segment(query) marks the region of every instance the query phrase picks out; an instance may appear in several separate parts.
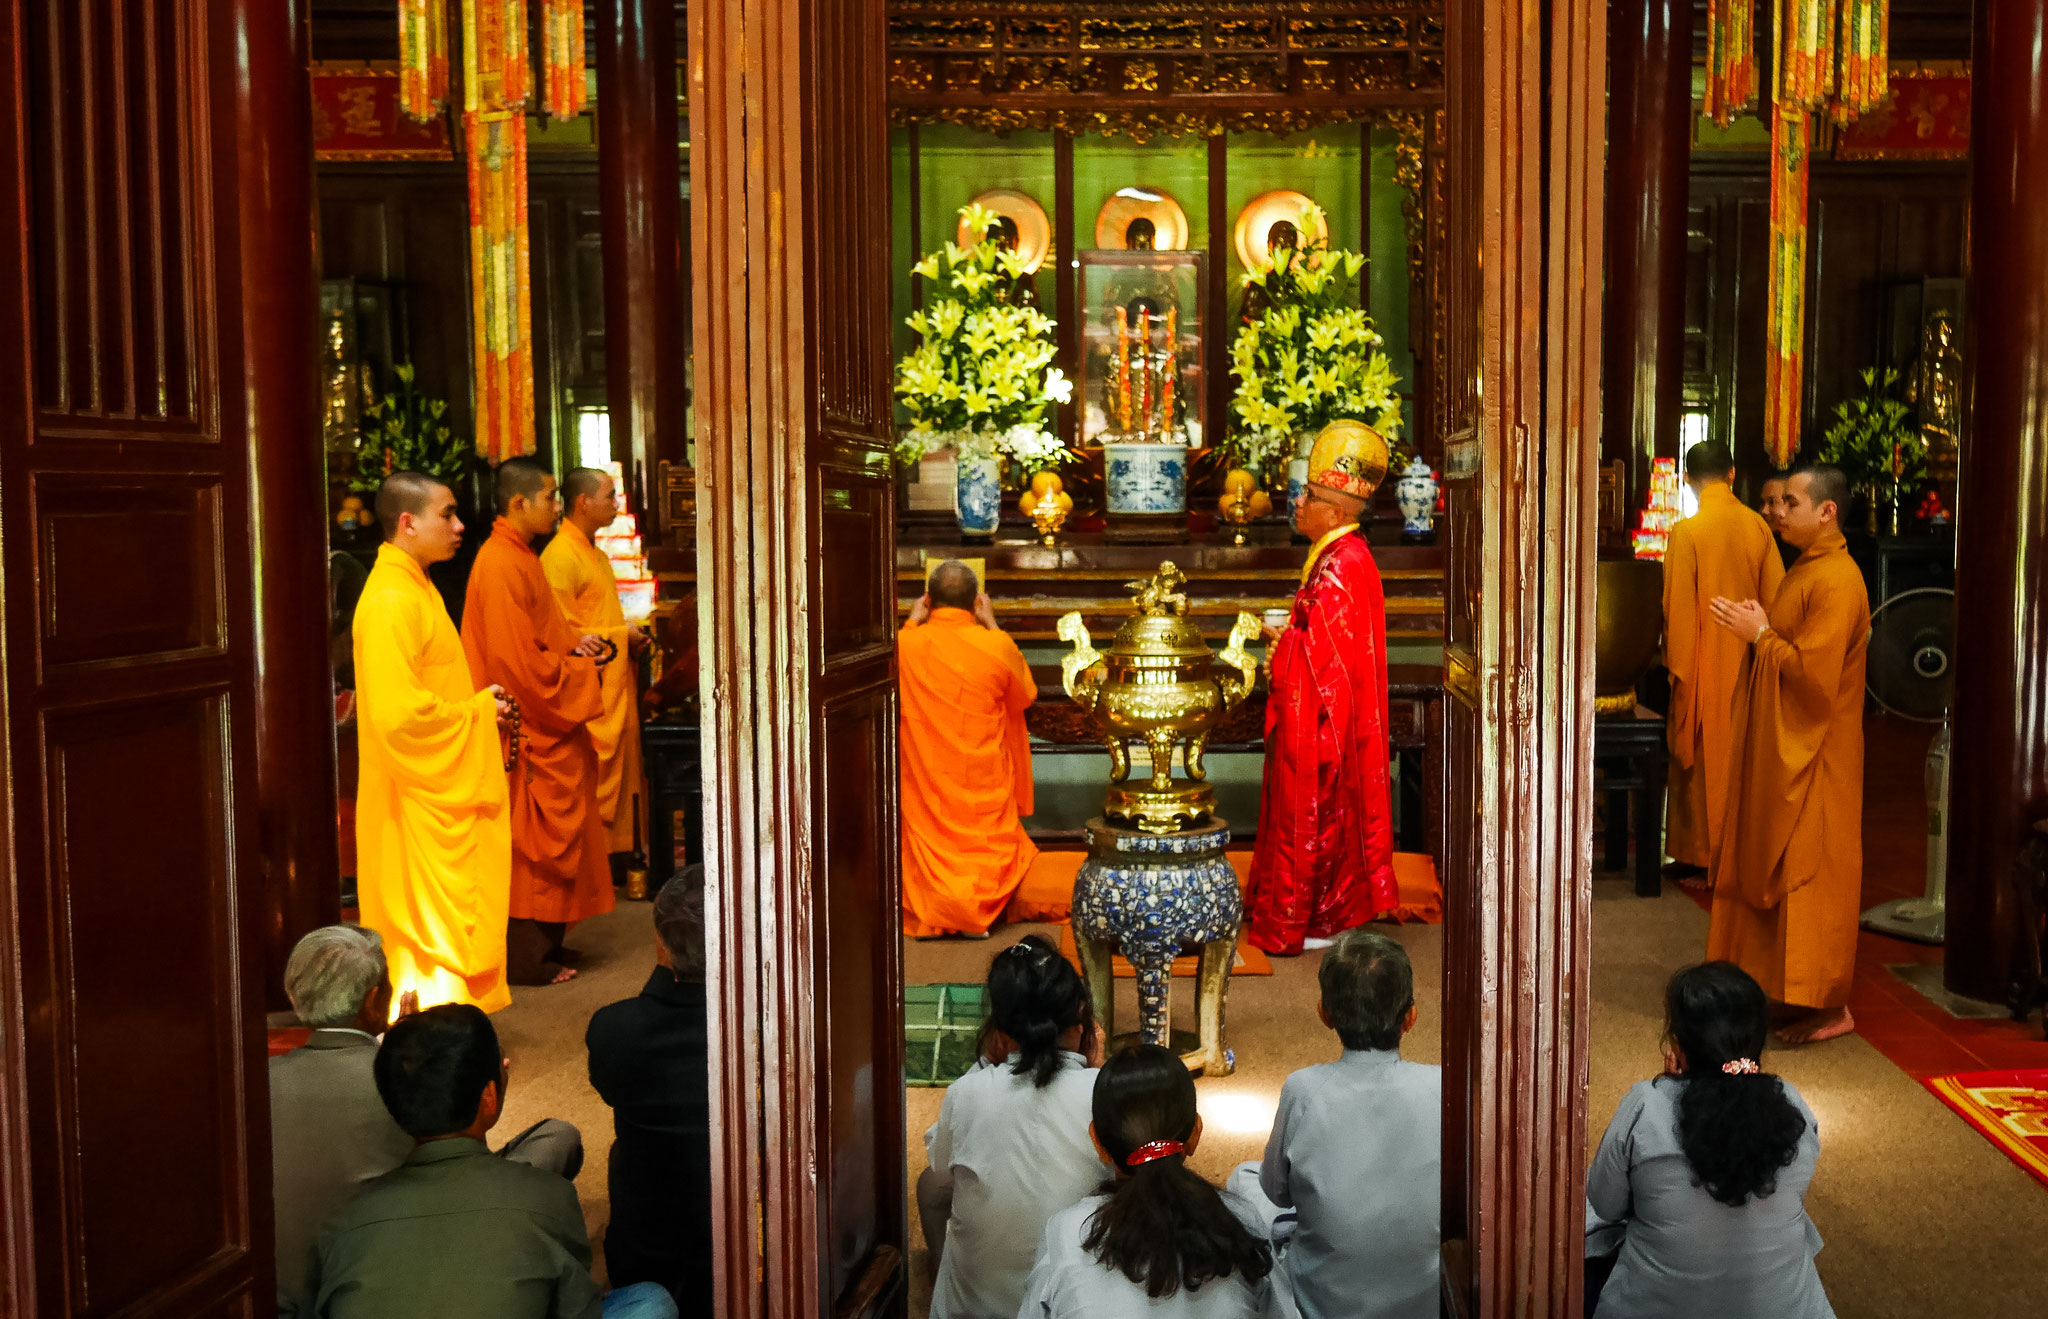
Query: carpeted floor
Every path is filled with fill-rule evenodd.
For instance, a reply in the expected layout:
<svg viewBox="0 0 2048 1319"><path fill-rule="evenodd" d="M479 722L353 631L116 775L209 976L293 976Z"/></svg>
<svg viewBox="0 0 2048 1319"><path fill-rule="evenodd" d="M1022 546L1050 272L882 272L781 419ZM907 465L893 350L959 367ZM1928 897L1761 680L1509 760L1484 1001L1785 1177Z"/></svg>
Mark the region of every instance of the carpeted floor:
<svg viewBox="0 0 2048 1319"><path fill-rule="evenodd" d="M2044 1274L2040 1244L2048 1238L2048 1194L1865 1040L1853 1037L1802 1050L1774 1052L1767 1064L1797 1085L1820 1118L1824 1154L1808 1206L1827 1244L1819 1263L1835 1309L1845 1319L1969 1319L2036 1313ZM566 1118L583 1130L588 1158L577 1186L595 1243L608 1216L604 1192L611 1114L588 1086L581 1032L596 1007L637 992L651 965L651 917L647 904L623 904L618 911L580 926L572 942L588 954L585 973L569 986L517 990L514 1005L494 1018L513 1069L503 1131L509 1133L545 1115ZM1706 915L1674 890L1657 900L1637 899L1625 878L1595 882L1590 1142L1596 1142L1622 1092L1657 1068L1661 989L1671 969L1697 957L1705 939ZM1233 1077L1199 1082L1207 1134L1196 1166L1213 1177L1261 1153L1281 1082L1293 1069L1334 1056L1337 1042L1315 1022L1315 961L1281 958L1272 976L1233 981L1227 1026L1240 1066ZM1056 926L1014 926L987 942L909 943L905 968L912 983L969 982L983 978L989 956L1026 931L1056 934ZM1441 927L1385 927L1411 951L1420 985L1432 987L1406 1052L1421 1062L1441 1061L1434 989L1441 977ZM907 1097L910 1180L925 1167L922 1135L936 1115L944 1090L914 1088ZM913 1316L926 1313L931 1277L913 1207ZM1135 1012L1134 982L1119 981L1119 1021L1127 1028ZM1175 999L1176 1026L1192 1028L1190 1000Z"/></svg>
<svg viewBox="0 0 2048 1319"><path fill-rule="evenodd" d="M603 1005L638 994L653 967L652 906L645 902L622 902L614 912L576 925L567 942L586 956L577 979L565 985L514 989L514 1003L492 1018L510 1066L506 1107L493 1140L502 1140L547 1116L576 1124L583 1136L587 1160L576 1184L593 1246L598 1281L606 1282L599 1242L609 1214L605 1184L612 1133L611 1111L589 1085L584 1031L592 1014Z"/></svg>
<svg viewBox="0 0 2048 1319"><path fill-rule="evenodd" d="M2045 1049L2026 1028L1995 1022L1959 1028L1922 1000L1900 997L1896 1016L1874 1005L1867 1027L1885 1050L1858 1036L1770 1056L1767 1064L1798 1086L1821 1120L1822 1158L1808 1206L1827 1244L1819 1264L1835 1310L1845 1319L2015 1316L2039 1312L2048 1224L2047 1192L1919 1085L1910 1072L2026 1065ZM570 1119L584 1132L588 1162L577 1184L595 1243L607 1217L604 1192L611 1114L588 1086L581 1032L595 1008L637 992L651 966L651 914L647 904L633 903L578 928L571 942L589 954L582 977L568 986L516 991L515 1003L495 1019L513 1069L504 1133L547 1115ZM1627 1087L1657 1069L1662 987L1672 970L1702 955L1707 915L1674 888L1658 899L1637 899L1624 876L1594 883L1593 1034L1588 1116L1590 1147ZM1207 1134L1196 1166L1213 1177L1261 1153L1281 1083L1293 1069L1334 1056L1338 1044L1316 1021L1314 959L1274 959L1274 975L1232 982L1227 1030L1240 1064L1235 1076L1199 1082ZM1925 730L1873 719L1865 828L1868 902L1918 891L1924 842L1917 791ZM979 982L993 953L1027 931L1058 935L1054 925L1003 927L990 942L907 942L904 959L909 983ZM1418 1061L1439 1062L1440 926L1383 927L1411 951L1424 1008L1406 1052ZM1883 962L1938 959L1939 953L1885 939L1859 959L1858 995L1895 995ZM944 1090L912 1089L907 1096L908 1178L924 1169L923 1135L937 1114ZM931 1276L913 1206L912 1315L922 1318L928 1306ZM1176 981L1175 1025L1192 1029L1189 981ZM1119 1026L1134 1024L1135 987L1119 980Z"/></svg>

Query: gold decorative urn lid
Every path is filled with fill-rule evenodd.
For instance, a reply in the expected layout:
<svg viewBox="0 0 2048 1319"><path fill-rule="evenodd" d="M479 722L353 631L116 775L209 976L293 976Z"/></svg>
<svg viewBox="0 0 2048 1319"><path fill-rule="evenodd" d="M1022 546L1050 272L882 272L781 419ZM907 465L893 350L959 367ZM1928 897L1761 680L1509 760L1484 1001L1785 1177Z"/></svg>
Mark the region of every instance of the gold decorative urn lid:
<svg viewBox="0 0 2048 1319"><path fill-rule="evenodd" d="M1214 813L1214 794L1201 763L1207 740L1218 721L1249 694L1257 681L1257 665L1243 646L1261 631L1257 618L1240 611L1225 650L1216 656L1187 615L1186 576L1169 560L1149 579L1130 582L1133 614L1120 625L1106 654L1094 648L1078 610L1061 617L1058 634L1075 648L1062 662L1064 689L1090 716L1111 757L1111 777L1103 813L1107 822L1159 835L1203 825ZM1151 775L1142 785L1129 784L1129 741L1142 739L1151 758ZM1185 778L1172 775L1175 748L1184 743ZM1218 657L1226 668L1216 673Z"/></svg>

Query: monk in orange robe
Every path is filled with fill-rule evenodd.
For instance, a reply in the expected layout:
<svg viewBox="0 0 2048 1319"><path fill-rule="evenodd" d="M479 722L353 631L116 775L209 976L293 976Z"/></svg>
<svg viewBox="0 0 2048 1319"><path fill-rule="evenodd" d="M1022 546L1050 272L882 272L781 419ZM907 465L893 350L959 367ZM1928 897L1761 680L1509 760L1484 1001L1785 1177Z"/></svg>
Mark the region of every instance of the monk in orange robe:
<svg viewBox="0 0 2048 1319"><path fill-rule="evenodd" d="M1038 692L1017 645L997 626L987 596L979 594L973 570L958 561L946 561L934 570L898 639L902 904L904 933L921 939L953 933L985 938L1038 854L1020 821L1034 810L1032 767L1023 713Z"/></svg>
<svg viewBox="0 0 2048 1319"><path fill-rule="evenodd" d="M1687 479L1700 500L1696 514L1679 522L1671 531L1664 570L1665 660L1672 682L1667 731L1670 758L1667 851L1674 861L1665 873L1688 887L1703 887L1725 811L1727 762L1735 684L1748 649L1737 636L1714 623L1707 608L1715 597L1772 603L1785 570L1766 520L1739 502L1730 487L1735 467L1725 444L1710 440L1692 447L1685 458Z"/></svg>
<svg viewBox="0 0 2048 1319"><path fill-rule="evenodd" d="M386 477L375 500L384 539L353 616L353 638L360 760L355 819L358 891L362 923L381 934L397 1001L411 996L420 1006L471 1002L489 1013L508 1005L505 936L511 849L500 730L510 712L499 688L475 682L456 630L425 568L454 557L463 531L453 495L444 483L411 471Z"/></svg>
<svg viewBox="0 0 2048 1319"><path fill-rule="evenodd" d="M512 458L499 465L495 480L499 515L470 572L462 628L463 645L475 674L502 687L517 705L520 734L516 761L509 773L513 855L507 944L510 976L515 984L559 983L572 977L578 954L561 943L567 926L613 909L614 901L604 826L597 797L598 761L589 725L604 714L598 660L615 652L601 639L573 633L561 612L531 540L555 530L561 509L554 477L529 458Z"/></svg>
<svg viewBox="0 0 2048 1319"><path fill-rule="evenodd" d="M1789 479L1782 512L1783 535L1802 550L1768 610L1755 600L1715 599L1713 618L1750 647L1735 692L1726 817L1713 854L1714 897L1707 956L1740 964L1777 1002L1813 1010L1779 1031L1780 1039L1795 1044L1832 1038L1855 1029L1847 1003L1853 975L1860 907L1865 665L1870 615L1866 586L1838 524L1850 492L1839 468L1816 465L1797 469Z"/></svg>
<svg viewBox="0 0 2048 1319"><path fill-rule="evenodd" d="M598 637L635 658L651 644L646 632L626 622L609 557L595 544L595 537L618 517L619 509L614 479L609 472L581 466L566 473L560 485L564 511L561 529L541 554L541 562L564 616L573 631ZM637 852L645 833L646 800L642 769L636 671L631 662L614 662L602 667L603 713L588 725L599 763L597 795L610 853Z"/></svg>

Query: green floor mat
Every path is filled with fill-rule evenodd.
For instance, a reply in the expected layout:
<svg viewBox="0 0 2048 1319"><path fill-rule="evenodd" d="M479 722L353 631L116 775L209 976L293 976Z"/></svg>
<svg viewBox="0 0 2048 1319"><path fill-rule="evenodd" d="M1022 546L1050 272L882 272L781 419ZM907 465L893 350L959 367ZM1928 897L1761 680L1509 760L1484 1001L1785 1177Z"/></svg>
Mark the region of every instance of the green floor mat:
<svg viewBox="0 0 2048 1319"><path fill-rule="evenodd" d="M984 1017L984 986L977 984L924 984L905 987L906 1086L946 1086L964 1074L976 1061L976 1042Z"/></svg>

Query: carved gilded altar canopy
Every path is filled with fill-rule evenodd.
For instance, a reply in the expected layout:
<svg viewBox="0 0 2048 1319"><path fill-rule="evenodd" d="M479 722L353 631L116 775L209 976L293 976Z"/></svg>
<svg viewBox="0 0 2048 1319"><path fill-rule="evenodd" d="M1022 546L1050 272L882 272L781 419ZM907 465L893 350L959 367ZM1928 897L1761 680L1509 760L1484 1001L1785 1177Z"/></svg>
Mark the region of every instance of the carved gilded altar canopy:
<svg viewBox="0 0 2048 1319"><path fill-rule="evenodd" d="M1443 6L1426 0L1297 0L1258 4L1193 0L1018 0L996 5L963 0L894 0L889 9L888 102L898 124L942 120L990 131L1021 129L1128 135L1141 141L1157 133L1210 135L1220 131L1292 132L1328 123L1374 118L1376 109L1440 105L1444 70Z"/></svg>

